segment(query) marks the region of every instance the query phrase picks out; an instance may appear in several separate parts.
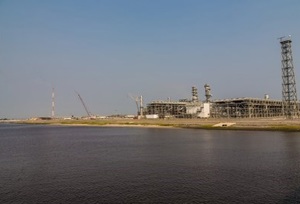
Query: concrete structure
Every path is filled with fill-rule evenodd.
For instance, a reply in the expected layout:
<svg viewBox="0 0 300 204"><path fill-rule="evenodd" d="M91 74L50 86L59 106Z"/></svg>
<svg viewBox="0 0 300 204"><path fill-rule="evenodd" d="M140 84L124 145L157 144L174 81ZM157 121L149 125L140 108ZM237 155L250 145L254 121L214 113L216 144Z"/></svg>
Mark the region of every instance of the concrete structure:
<svg viewBox="0 0 300 204"><path fill-rule="evenodd" d="M209 103L203 103L203 106L201 110L197 116L199 118L206 118L210 117L211 104Z"/></svg>
<svg viewBox="0 0 300 204"><path fill-rule="evenodd" d="M146 119L158 119L159 117L160 116L156 114L152 114L150 115L145 115Z"/></svg>

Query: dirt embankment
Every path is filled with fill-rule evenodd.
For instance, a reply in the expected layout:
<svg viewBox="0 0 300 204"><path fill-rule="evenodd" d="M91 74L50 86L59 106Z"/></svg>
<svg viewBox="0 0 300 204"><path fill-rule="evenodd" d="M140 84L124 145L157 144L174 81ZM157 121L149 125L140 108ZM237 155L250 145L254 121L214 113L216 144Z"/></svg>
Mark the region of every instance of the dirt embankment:
<svg viewBox="0 0 300 204"><path fill-rule="evenodd" d="M154 120L146 119L137 120L131 119L121 119L108 119L86 120L58 120L60 119L43 121L44 120L34 120L36 121L26 120L18 121L18 123L35 124L41 124L64 125L78 125L101 126L108 126L131 127L167 127L188 128L211 129L220 129L243 130L260 130L283 131L300 131L300 119L287 120L282 118L256 119L212 119L214 118L206 119L152 119Z"/></svg>

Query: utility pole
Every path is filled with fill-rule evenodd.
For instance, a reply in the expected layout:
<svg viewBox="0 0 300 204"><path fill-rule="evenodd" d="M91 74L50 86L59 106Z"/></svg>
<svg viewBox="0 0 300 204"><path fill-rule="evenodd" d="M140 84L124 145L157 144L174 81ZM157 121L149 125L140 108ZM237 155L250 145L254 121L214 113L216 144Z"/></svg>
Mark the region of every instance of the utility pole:
<svg viewBox="0 0 300 204"><path fill-rule="evenodd" d="M52 88L52 110L51 114L52 120L55 116L55 97L54 88Z"/></svg>

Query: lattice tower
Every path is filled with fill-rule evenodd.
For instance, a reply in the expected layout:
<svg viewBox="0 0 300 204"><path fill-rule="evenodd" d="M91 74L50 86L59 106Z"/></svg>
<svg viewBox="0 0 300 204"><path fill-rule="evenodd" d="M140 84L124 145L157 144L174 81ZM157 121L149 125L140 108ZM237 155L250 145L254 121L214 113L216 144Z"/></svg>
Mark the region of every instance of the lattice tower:
<svg viewBox="0 0 300 204"><path fill-rule="evenodd" d="M298 112L297 97L296 84L294 70L292 52L292 50L291 45L292 41L290 37L288 38L280 38L281 49L282 61L282 96L284 113L287 118L293 118L298 116Z"/></svg>
<svg viewBox="0 0 300 204"><path fill-rule="evenodd" d="M51 117L54 118L55 116L55 97L54 88L52 88L52 106Z"/></svg>

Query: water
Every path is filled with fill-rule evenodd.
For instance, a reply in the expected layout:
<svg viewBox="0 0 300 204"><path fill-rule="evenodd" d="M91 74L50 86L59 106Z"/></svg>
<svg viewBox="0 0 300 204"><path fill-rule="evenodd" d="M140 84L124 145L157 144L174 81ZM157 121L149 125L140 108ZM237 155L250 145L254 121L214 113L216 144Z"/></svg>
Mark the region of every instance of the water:
<svg viewBox="0 0 300 204"><path fill-rule="evenodd" d="M251 131L225 131L177 129L133 128L83 127L65 127L0 124L0 203L148 203L300 203L300 133Z"/></svg>

